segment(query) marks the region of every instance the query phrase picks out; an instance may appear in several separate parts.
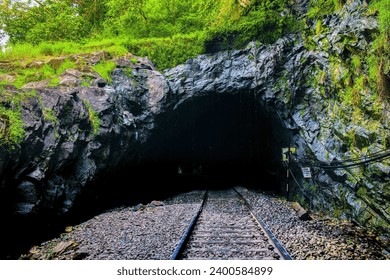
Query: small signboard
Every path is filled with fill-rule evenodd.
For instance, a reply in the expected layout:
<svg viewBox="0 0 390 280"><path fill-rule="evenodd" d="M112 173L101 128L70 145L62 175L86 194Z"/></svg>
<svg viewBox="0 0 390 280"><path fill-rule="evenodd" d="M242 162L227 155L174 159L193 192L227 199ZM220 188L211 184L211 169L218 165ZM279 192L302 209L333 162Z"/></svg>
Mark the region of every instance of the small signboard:
<svg viewBox="0 0 390 280"><path fill-rule="evenodd" d="M309 179L312 178L311 169L308 167L302 167L302 169L301 167L302 173L305 179Z"/></svg>
<svg viewBox="0 0 390 280"><path fill-rule="evenodd" d="M295 154L296 152L296 148L294 147L290 147L290 149L288 148L282 148L282 160L283 162L287 162L288 160L288 156L289 150L291 154Z"/></svg>

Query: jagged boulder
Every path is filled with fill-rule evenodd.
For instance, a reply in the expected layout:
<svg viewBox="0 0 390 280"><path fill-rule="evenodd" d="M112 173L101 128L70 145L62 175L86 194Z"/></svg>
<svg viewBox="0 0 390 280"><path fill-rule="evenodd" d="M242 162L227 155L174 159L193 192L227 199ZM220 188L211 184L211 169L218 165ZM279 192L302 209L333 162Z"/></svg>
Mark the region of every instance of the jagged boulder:
<svg viewBox="0 0 390 280"><path fill-rule="evenodd" d="M2 148L0 176L3 194L9 195L16 190L17 198L14 202L14 211L20 215L38 214L49 210L55 213L62 214L69 210L85 185L102 172L114 168L123 161L132 161L130 155L137 146L137 142L145 140L144 125L153 121L153 114L158 108L158 103L165 95L168 89L161 74L148 68L126 69L127 73L133 71L138 78L140 72L139 84L131 86L131 79L118 68L113 75L115 81L111 87L105 82L99 80L99 75L92 73L85 73L75 70L69 70L64 73L62 81L65 86L54 88L46 88L41 85L34 86L33 95L22 102L21 109L25 132L23 142L12 148ZM85 76L96 78L96 86L78 87L79 79ZM140 107L142 113L136 117L132 114L134 102ZM75 77L74 83L66 83L71 80L66 77ZM31 92L32 88L27 86L24 92ZM133 93L140 92L136 98Z"/></svg>

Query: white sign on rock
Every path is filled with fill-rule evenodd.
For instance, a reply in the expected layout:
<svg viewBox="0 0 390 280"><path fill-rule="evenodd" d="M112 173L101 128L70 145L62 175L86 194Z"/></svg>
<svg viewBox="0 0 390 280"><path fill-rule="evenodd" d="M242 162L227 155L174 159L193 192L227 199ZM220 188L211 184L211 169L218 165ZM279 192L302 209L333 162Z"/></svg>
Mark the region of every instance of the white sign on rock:
<svg viewBox="0 0 390 280"><path fill-rule="evenodd" d="M302 167L301 170L302 168L302 173L304 178L307 179L308 179L312 178L311 169L308 167Z"/></svg>

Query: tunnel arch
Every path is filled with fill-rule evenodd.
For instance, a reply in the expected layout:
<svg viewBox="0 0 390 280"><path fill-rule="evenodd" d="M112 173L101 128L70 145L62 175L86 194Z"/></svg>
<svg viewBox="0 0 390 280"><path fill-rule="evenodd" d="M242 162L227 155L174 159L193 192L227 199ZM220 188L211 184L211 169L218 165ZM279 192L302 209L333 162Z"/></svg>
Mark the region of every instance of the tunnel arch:
<svg viewBox="0 0 390 280"><path fill-rule="evenodd" d="M280 192L281 152L281 135L277 136L280 126L274 116L262 106L253 91L234 94L213 94L193 97L187 100L168 113L160 115L156 120L156 127L152 132L149 140L141 154L141 164L155 167L155 171L159 176L164 177L161 173L168 174L167 180L174 180L175 188L179 190L185 184L192 187L221 188L236 185L245 185L249 187L276 192Z"/></svg>

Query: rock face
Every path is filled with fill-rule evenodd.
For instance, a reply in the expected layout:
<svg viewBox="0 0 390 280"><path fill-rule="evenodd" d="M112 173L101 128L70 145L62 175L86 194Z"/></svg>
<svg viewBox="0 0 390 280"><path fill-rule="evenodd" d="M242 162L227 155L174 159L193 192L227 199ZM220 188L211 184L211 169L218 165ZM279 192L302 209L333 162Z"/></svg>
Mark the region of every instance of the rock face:
<svg viewBox="0 0 390 280"><path fill-rule="evenodd" d="M269 114L276 123L283 128L280 146L290 144L298 149L294 157L309 159L313 163L329 163L333 160L341 160L355 157L353 151L348 151L348 140L344 135L355 134L356 148L362 151L374 153L383 149L390 138L386 121L378 125L376 131L372 131L360 124L333 117L333 109L343 104L333 94L336 89L326 77L329 73L329 52L342 53L346 48L342 38L351 32L358 38L352 47L365 49L370 43L366 35L376 28L376 22L371 18L363 18L357 1L340 13L330 17L328 33L316 39L319 45L327 43L327 50L314 51L307 48L299 35L291 35L280 39L272 45L249 44L246 49L202 55L174 68L161 73L155 70L152 62L144 58L137 58L137 63L126 57L115 60L116 67L112 74L112 84L93 73L88 73L96 80L94 86L81 87L78 78L86 75L74 70L68 70L62 87L50 88L35 87L32 95L20 104L25 133L21 143L11 148L3 146L0 151L0 194L4 212L24 216L39 216L49 212L60 216L71 209L88 184L111 172L124 163L138 162L138 150L143 148L157 124L156 118L174 111L187 101L201 96L245 94L255 94L260 108ZM356 170L312 168L313 178L307 181L302 178L299 168L308 162L297 161L293 163L293 173L301 186L293 188L292 193L310 202L312 208L330 211L334 214L380 230L388 231L390 219L389 188L389 159L359 168L358 175ZM22 90L7 90L16 94L32 92L28 87ZM318 73L325 70L325 78L320 80ZM12 106L9 102L0 100L4 106ZM321 88L326 88L325 96Z"/></svg>
<svg viewBox="0 0 390 280"><path fill-rule="evenodd" d="M159 102L168 91L168 87L162 75L149 67L137 65L140 69L130 68L132 78L123 74L125 70L119 66L113 73L113 86L99 87L76 87L36 88L32 97L22 103L21 110L25 133L22 143L14 148L4 147L1 152L1 163L0 176L4 193L13 194L17 197L14 211L22 215L26 215L50 210L60 214L67 212L86 184L98 174L116 167L121 162L132 160L132 154L148 135L149 125L153 126L153 112L157 110ZM98 127L94 128L93 121L98 122Z"/></svg>

